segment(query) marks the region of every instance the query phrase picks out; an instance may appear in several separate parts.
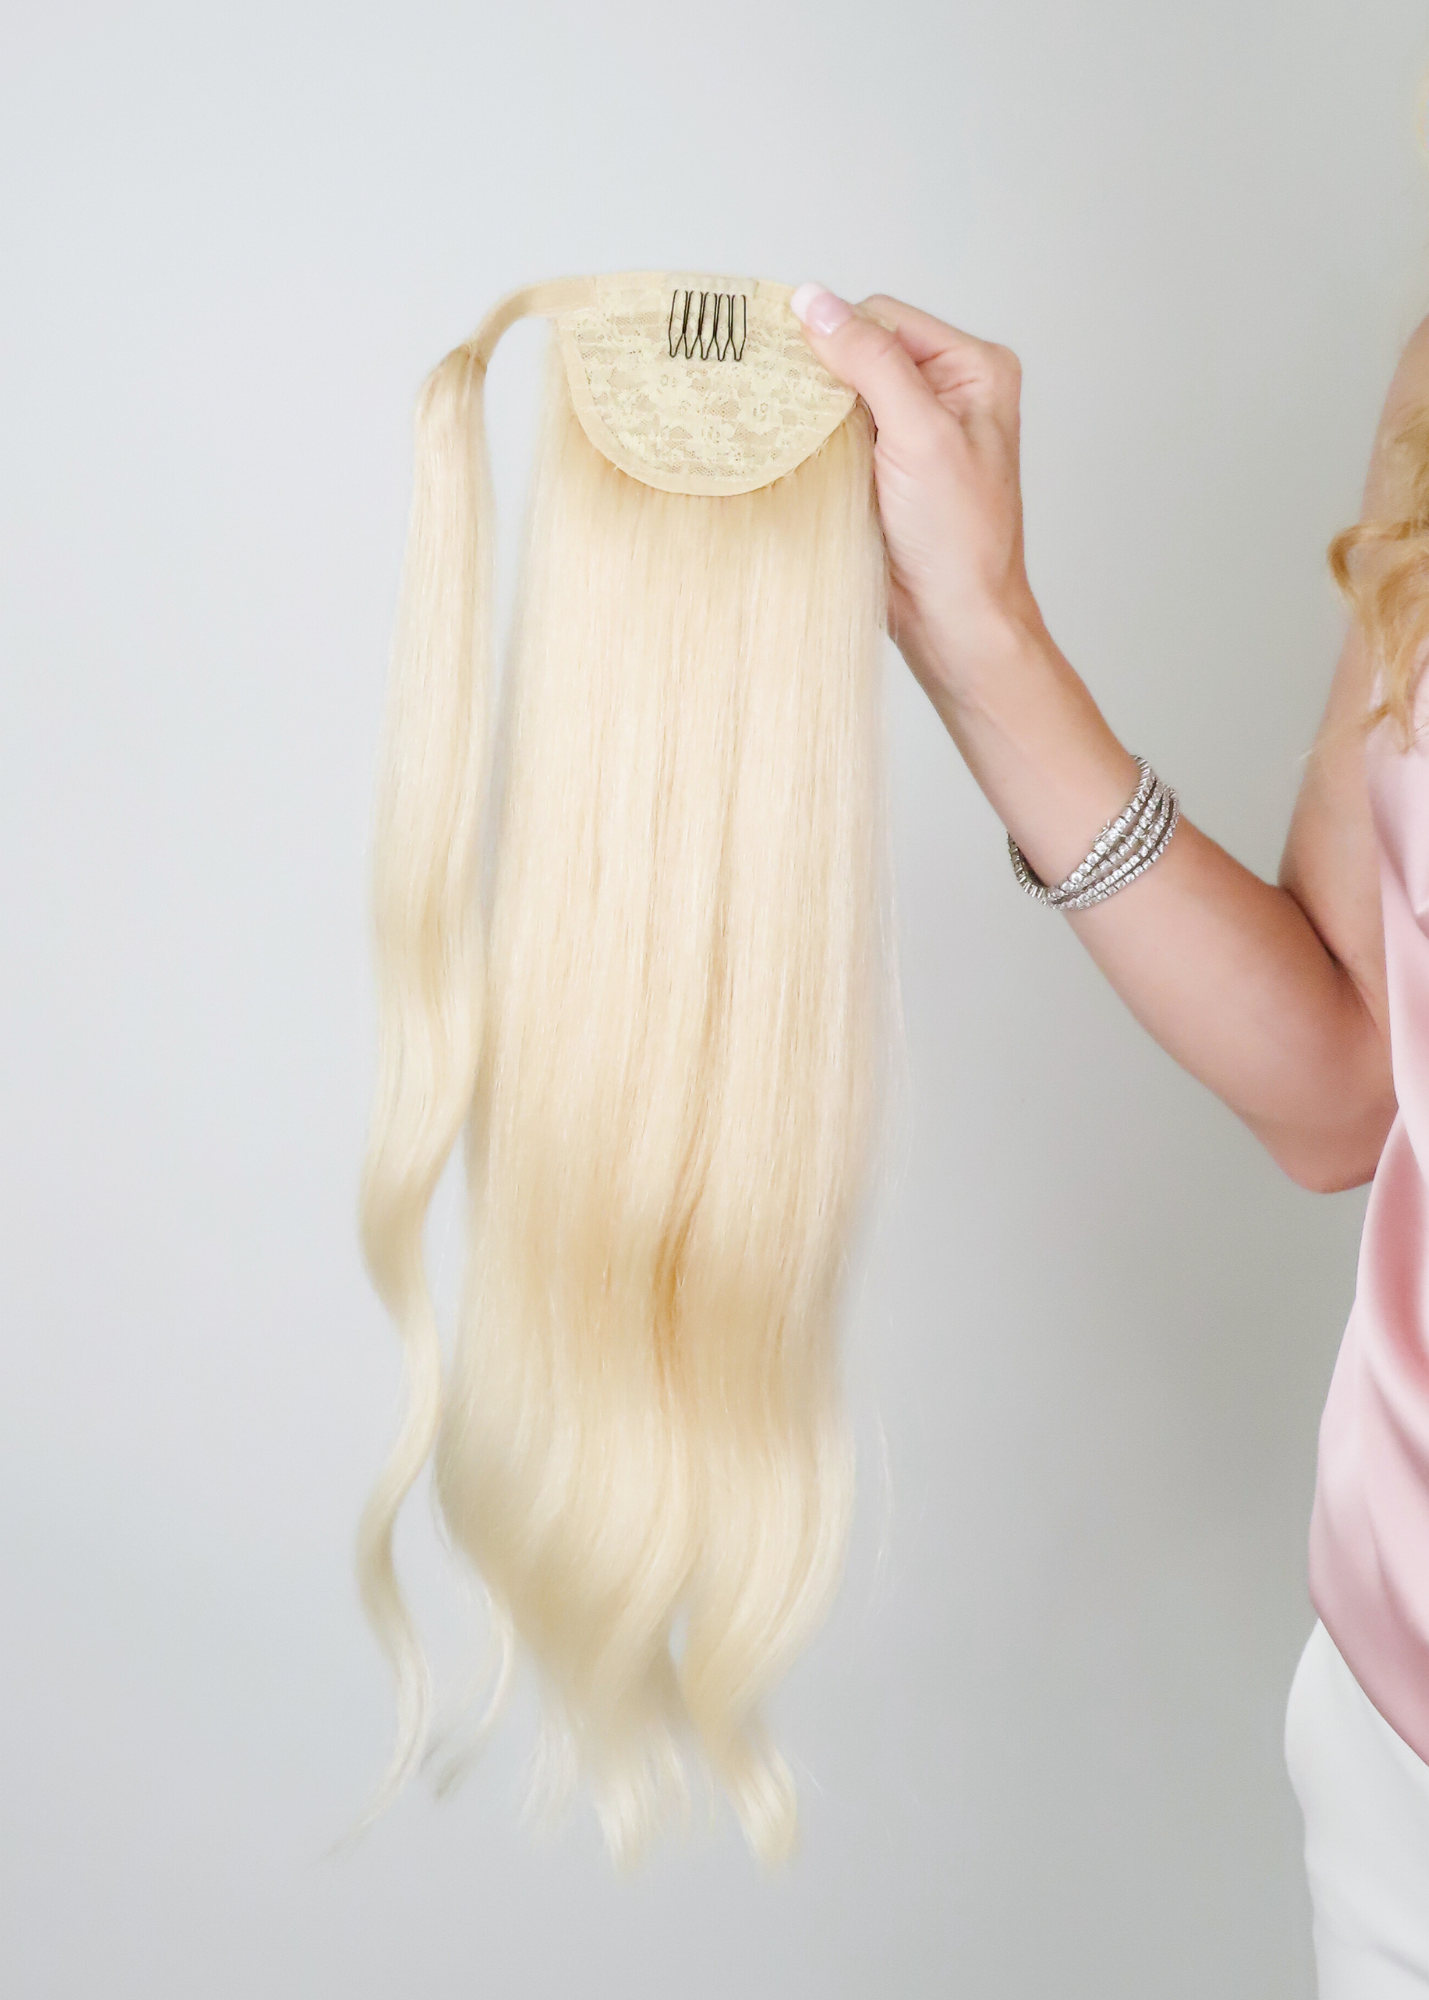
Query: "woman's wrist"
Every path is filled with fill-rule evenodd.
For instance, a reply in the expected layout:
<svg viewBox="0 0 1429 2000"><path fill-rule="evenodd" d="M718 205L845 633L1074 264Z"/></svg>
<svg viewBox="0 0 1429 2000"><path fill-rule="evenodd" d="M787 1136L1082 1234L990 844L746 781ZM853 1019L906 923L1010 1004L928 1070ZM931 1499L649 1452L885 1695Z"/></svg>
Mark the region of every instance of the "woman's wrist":
<svg viewBox="0 0 1429 2000"><path fill-rule="evenodd" d="M1044 881L1060 881L1082 860L1101 827L1127 804L1140 776L1136 758L1115 736L1080 677L1056 645L1031 598L1025 605L991 605L959 623L955 641L940 640L920 629L918 655L909 659L974 776L1032 868Z"/></svg>
<svg viewBox="0 0 1429 2000"><path fill-rule="evenodd" d="M1019 660L1053 645L1035 598L1028 592L999 598L987 597L969 605L912 604L901 594L896 606L895 640L940 713L964 705L977 706L994 690L1009 660Z"/></svg>

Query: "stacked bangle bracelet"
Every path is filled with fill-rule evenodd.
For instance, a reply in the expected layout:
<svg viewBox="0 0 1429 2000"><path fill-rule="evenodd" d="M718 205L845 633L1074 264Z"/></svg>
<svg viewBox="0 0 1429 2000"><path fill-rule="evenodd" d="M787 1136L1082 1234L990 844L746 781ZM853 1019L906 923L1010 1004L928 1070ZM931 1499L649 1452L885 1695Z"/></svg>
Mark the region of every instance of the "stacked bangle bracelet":
<svg viewBox="0 0 1429 2000"><path fill-rule="evenodd" d="M1179 803L1176 793L1158 779L1145 758L1138 758L1141 776L1136 791L1120 814L1105 825L1086 857L1060 885L1046 885L1029 868L1011 834L1007 838L1015 876L1025 891L1041 904L1061 910L1084 909L1111 896L1149 868L1163 854L1179 820Z"/></svg>

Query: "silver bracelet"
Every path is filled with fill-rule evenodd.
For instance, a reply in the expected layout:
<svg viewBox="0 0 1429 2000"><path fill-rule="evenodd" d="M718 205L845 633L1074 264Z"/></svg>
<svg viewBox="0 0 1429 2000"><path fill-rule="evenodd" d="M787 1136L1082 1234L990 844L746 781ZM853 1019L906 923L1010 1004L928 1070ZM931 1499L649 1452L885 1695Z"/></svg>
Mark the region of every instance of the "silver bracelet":
<svg viewBox="0 0 1429 2000"><path fill-rule="evenodd" d="M1066 910L1085 909L1121 890L1161 858L1180 818L1177 793L1157 778L1146 759L1137 757L1141 777L1135 792L1123 811L1104 826L1085 858L1062 883L1054 886L1043 883L1028 866L1011 834L1007 837L1015 877L1026 892L1047 907Z"/></svg>

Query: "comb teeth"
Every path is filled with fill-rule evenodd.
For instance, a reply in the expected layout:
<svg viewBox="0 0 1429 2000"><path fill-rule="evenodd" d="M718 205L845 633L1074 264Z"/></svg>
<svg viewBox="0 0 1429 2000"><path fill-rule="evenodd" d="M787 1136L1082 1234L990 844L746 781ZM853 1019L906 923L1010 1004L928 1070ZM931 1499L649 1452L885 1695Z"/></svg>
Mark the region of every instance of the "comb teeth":
<svg viewBox="0 0 1429 2000"><path fill-rule="evenodd" d="M744 294L676 289L673 293L668 325L670 357L741 361L747 332L747 300Z"/></svg>

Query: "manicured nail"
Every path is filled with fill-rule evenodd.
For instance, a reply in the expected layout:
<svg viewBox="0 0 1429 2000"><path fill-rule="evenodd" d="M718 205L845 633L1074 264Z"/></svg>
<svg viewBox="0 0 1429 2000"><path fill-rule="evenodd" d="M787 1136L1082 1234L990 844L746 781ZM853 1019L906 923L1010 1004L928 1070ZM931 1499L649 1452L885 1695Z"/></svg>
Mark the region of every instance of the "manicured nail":
<svg viewBox="0 0 1429 2000"><path fill-rule="evenodd" d="M831 333L852 315L853 308L845 301L818 283L806 282L795 289L790 300L790 306L796 317L814 333L823 335Z"/></svg>

